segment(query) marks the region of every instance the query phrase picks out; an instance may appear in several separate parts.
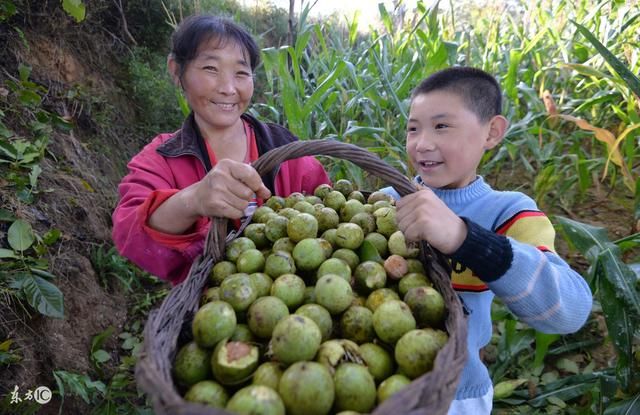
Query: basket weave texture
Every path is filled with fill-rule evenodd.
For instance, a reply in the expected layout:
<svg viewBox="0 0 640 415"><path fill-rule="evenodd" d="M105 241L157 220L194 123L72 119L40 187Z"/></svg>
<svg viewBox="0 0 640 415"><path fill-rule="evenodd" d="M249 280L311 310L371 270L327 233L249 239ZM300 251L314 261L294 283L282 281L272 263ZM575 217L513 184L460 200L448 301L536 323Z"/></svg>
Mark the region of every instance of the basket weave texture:
<svg viewBox="0 0 640 415"><path fill-rule="evenodd" d="M231 412L185 401L181 396L172 378L172 365L177 349L179 336L185 322L192 318L199 305L200 297L213 265L224 258L227 220L222 218L213 218L203 253L193 264L185 281L172 289L159 307L151 312L144 330L144 343L136 368L136 380L138 385L150 398L156 414L231 415ZM433 415L446 414L454 396L460 375L466 359L466 339L467 323L460 300L451 285L448 262L424 241L421 245L421 260L436 289L442 294L447 310L445 325L449 338L436 357L433 370L425 374L375 408L372 415L428 414ZM330 156L350 161L394 187L402 197L417 190L410 181L374 154L360 147L331 140L309 140L294 142L269 151L252 164L261 175L277 167L284 161L304 156Z"/></svg>

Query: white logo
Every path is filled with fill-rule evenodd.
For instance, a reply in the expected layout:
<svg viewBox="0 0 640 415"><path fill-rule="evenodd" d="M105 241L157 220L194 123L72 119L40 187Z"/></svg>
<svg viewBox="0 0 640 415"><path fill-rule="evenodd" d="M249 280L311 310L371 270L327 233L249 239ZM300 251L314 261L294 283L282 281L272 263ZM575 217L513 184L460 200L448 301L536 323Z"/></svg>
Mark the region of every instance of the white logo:
<svg viewBox="0 0 640 415"><path fill-rule="evenodd" d="M52 393L50 389L48 387L44 386L40 386L33 392L34 399L37 403L41 404L45 404L49 402L52 398Z"/></svg>

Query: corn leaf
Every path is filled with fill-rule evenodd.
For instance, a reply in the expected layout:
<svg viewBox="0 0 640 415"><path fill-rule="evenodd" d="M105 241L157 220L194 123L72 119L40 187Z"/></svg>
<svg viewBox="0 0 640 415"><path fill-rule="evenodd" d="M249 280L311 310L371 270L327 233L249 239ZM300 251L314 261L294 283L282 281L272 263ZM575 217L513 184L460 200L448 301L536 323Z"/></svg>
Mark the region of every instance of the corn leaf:
<svg viewBox="0 0 640 415"><path fill-rule="evenodd" d="M640 96L640 79L629 70L624 63L623 63L600 42L588 29L576 22L572 20L571 21L577 28L580 33L589 40L600 54L615 71L626 83L636 96Z"/></svg>
<svg viewBox="0 0 640 415"><path fill-rule="evenodd" d="M558 117L564 120L573 122L580 128L586 131L592 131L598 140L606 144L608 151L608 156L607 161L603 170L602 179L606 178L609 162L610 161L619 166L624 178L625 184L630 190L634 191L635 181L631 173L623 160L623 158L618 148L618 142L615 136L611 131L601 128L593 126L585 120L574 116L563 114L557 114L548 118ZM630 132L624 131L625 136ZM633 129L637 127L636 125Z"/></svg>

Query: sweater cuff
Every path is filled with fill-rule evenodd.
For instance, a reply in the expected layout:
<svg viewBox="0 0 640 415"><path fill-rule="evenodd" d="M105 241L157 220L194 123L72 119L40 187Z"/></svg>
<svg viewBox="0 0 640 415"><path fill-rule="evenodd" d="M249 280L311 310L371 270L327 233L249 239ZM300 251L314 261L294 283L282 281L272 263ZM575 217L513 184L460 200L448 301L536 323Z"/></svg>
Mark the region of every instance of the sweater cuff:
<svg viewBox="0 0 640 415"><path fill-rule="evenodd" d="M452 260L456 261L470 269L475 275L485 282L492 282L504 275L511 266L513 258L513 252L512 247L507 237L495 233L482 227L467 218L462 217L462 220L466 223L468 232L466 237L459 249L450 256Z"/></svg>

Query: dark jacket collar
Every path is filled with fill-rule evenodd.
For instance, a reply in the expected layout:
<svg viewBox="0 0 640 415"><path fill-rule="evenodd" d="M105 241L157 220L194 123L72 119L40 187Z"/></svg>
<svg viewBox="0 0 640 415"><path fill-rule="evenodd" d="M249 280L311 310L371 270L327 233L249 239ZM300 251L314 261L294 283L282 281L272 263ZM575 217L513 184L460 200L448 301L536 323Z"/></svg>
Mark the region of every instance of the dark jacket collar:
<svg viewBox="0 0 640 415"><path fill-rule="evenodd" d="M211 169L211 164L201 135L192 112L185 120L181 128L169 139L157 148L157 152L165 157L178 157L186 155L194 156L201 161L207 172ZM249 114L245 113L240 117L250 124L255 132L259 156L272 149L297 140L297 138L287 129L277 124L268 123L264 123ZM266 186L275 194L275 188L274 183L278 168L263 175L263 180Z"/></svg>

